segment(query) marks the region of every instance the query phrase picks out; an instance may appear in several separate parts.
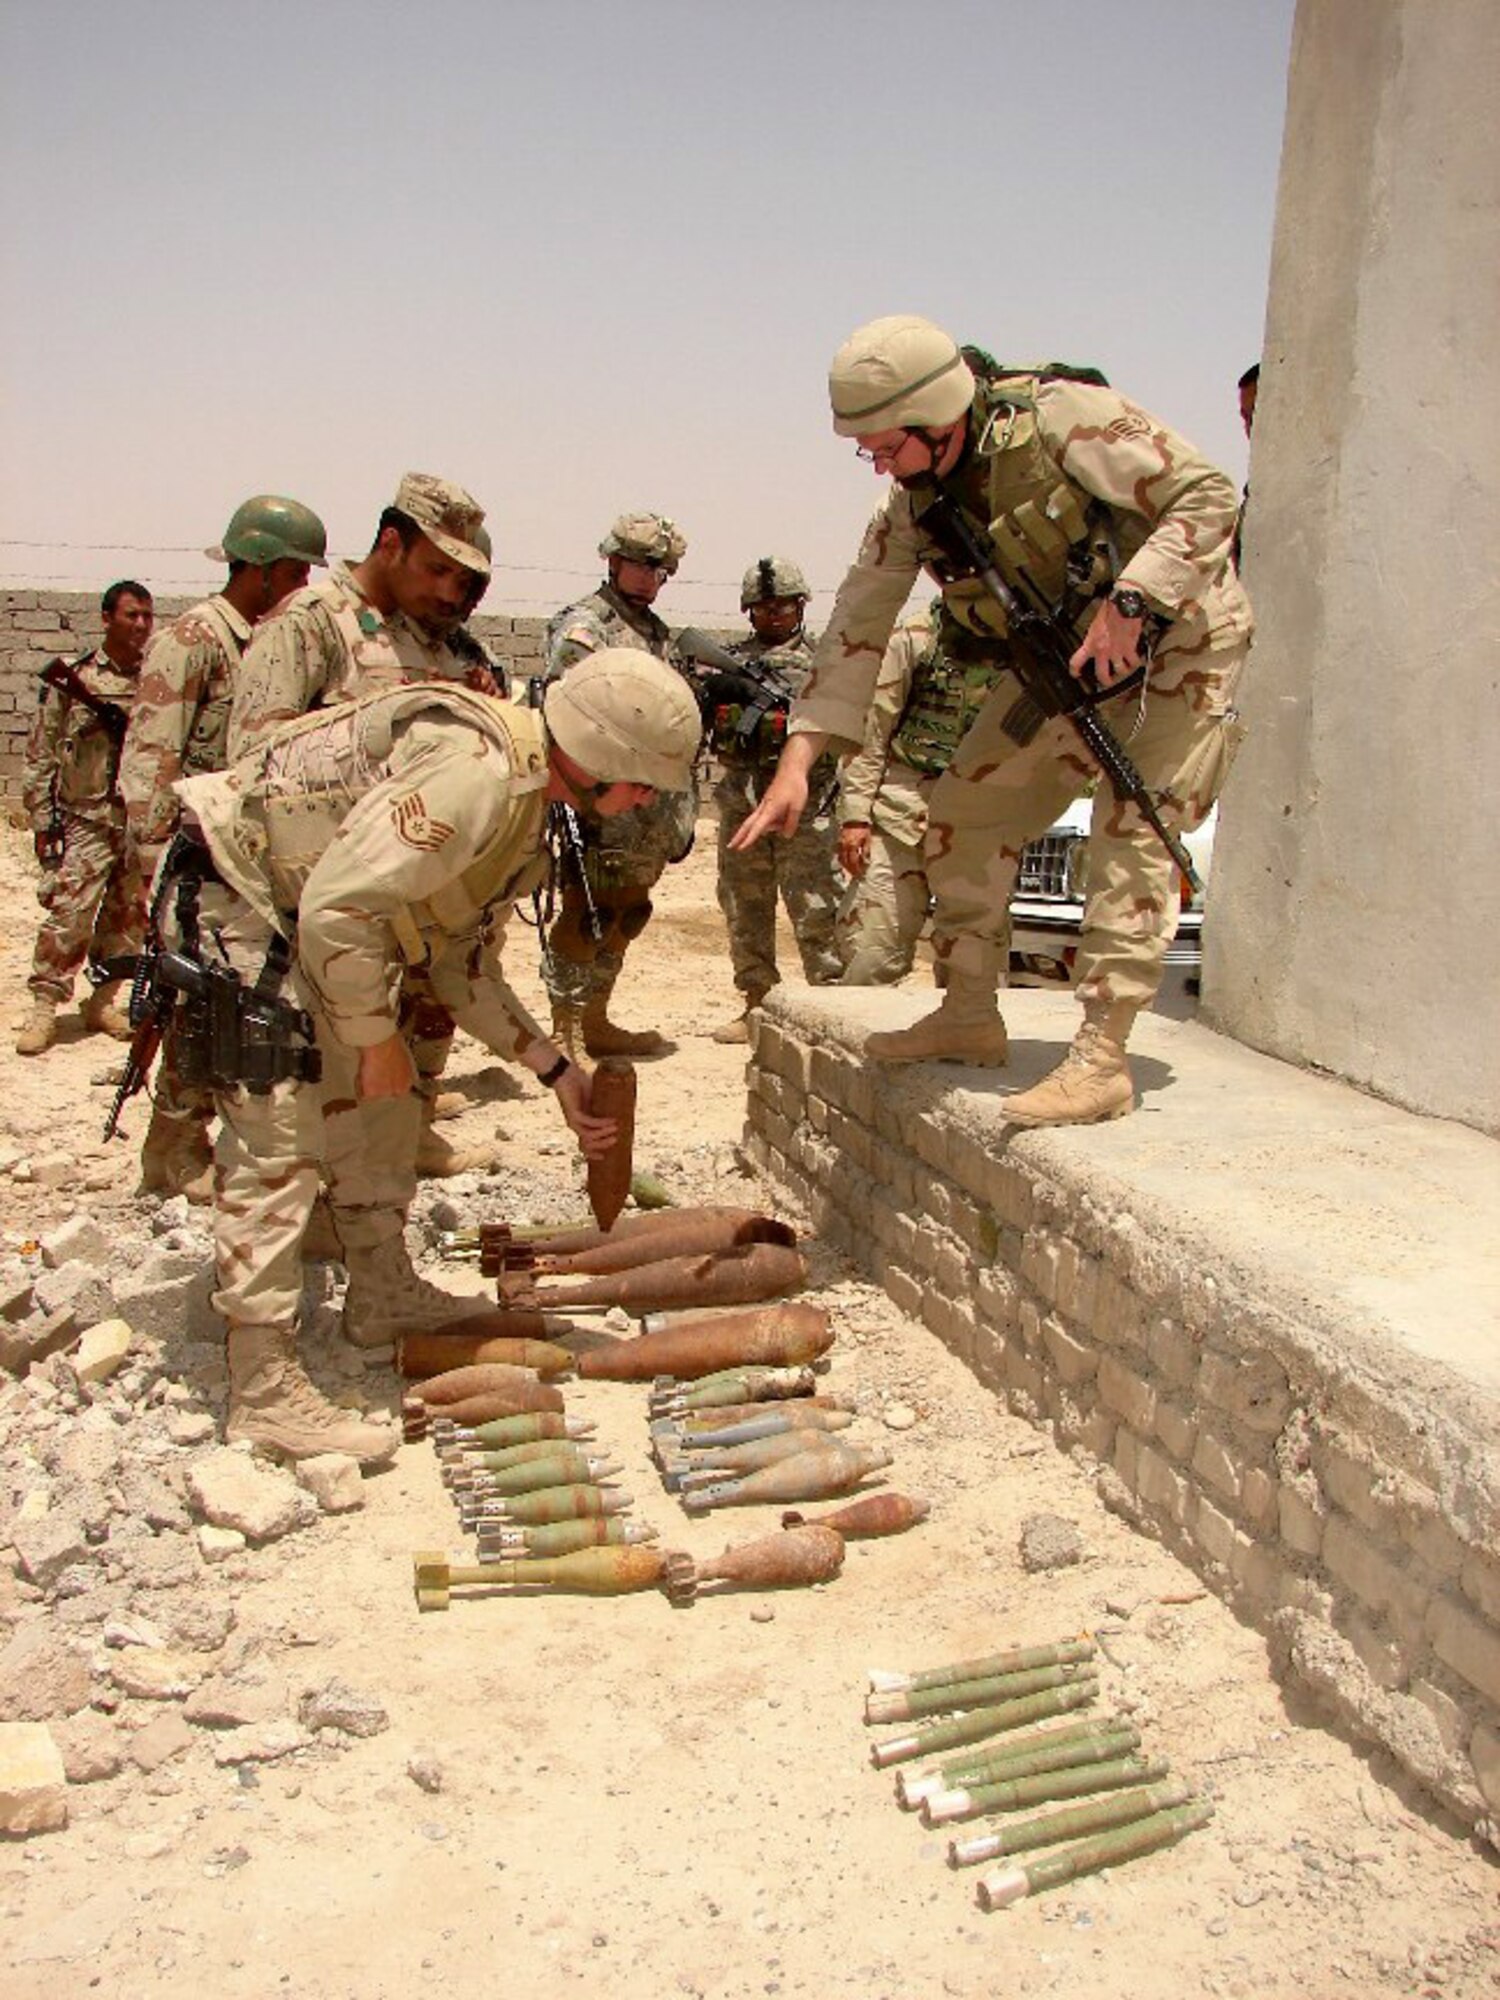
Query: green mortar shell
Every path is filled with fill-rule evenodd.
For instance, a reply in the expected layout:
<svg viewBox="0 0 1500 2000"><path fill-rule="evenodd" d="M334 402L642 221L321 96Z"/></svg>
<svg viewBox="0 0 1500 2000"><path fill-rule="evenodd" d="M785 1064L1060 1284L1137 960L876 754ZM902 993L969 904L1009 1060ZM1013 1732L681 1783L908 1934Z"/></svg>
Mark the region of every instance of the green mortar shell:
<svg viewBox="0 0 1500 2000"><path fill-rule="evenodd" d="M1092 1639L1083 1638L1030 1647L1017 1648L941 1667L909 1673L870 1673L872 1693L926 1690L1042 1666L1086 1660L1093 1657L1097 1649Z"/></svg>
<svg viewBox="0 0 1500 2000"><path fill-rule="evenodd" d="M991 1809L984 1801L988 1792L998 1785L1048 1772L1109 1765L1139 1748L1140 1732L1131 1726L1121 1726L1101 1736L1030 1753L1000 1765L993 1776L975 1780L922 1800L921 1819L930 1827L970 1818Z"/></svg>
<svg viewBox="0 0 1500 2000"><path fill-rule="evenodd" d="M1055 1664L1035 1664L1029 1668L931 1690L871 1695L866 1700L865 1722L879 1724L962 1710L966 1711L1066 1683L1091 1669L1077 1660Z"/></svg>
<svg viewBox="0 0 1500 2000"><path fill-rule="evenodd" d="M1079 1769L1048 1771L1031 1776L968 1788L972 1814L1014 1811L1041 1804L1156 1781L1170 1775L1165 1759L1125 1757Z"/></svg>
<svg viewBox="0 0 1500 2000"><path fill-rule="evenodd" d="M464 1462L473 1469L494 1473L504 1472L524 1464L550 1460L579 1463L593 1453L590 1445L575 1445L559 1440L542 1440L531 1444L520 1444L499 1450L469 1450L464 1455Z"/></svg>
<svg viewBox="0 0 1500 2000"><path fill-rule="evenodd" d="M948 1860L954 1869L1034 1848L1048 1846L1129 1823L1190 1802L1190 1787L1178 1778L1158 1784L1133 1788L1087 1800L1052 1812L1012 1821L988 1833L950 1842Z"/></svg>
<svg viewBox="0 0 1500 2000"><path fill-rule="evenodd" d="M569 1484L507 1498L499 1503L504 1512L495 1517L526 1525L533 1525L596 1516L610 1516L624 1512L631 1504L629 1495L587 1484Z"/></svg>
<svg viewBox="0 0 1500 2000"><path fill-rule="evenodd" d="M621 1469L610 1461L582 1453L527 1461L496 1472L487 1472L473 1490L486 1496L504 1499L539 1492L546 1489L583 1483L594 1485L605 1473Z"/></svg>
<svg viewBox="0 0 1500 2000"><path fill-rule="evenodd" d="M459 1441L473 1444L485 1450L503 1450L514 1446L541 1441L580 1439L593 1435L596 1427L592 1422L551 1412L529 1412L496 1420L468 1429L460 1429L455 1433Z"/></svg>
<svg viewBox="0 0 1500 2000"><path fill-rule="evenodd" d="M554 1557L588 1547L633 1545L654 1541L658 1531L644 1523L617 1516L565 1521L512 1530L508 1546L516 1553L534 1557ZM488 1537L482 1529L478 1538L482 1554Z"/></svg>
<svg viewBox="0 0 1500 2000"><path fill-rule="evenodd" d="M978 1901L987 1912L1004 1907L1027 1896L1172 1845L1209 1822L1214 1809L1207 1801L1197 1800L1080 1841L1030 1862L994 1871L979 1882Z"/></svg>
<svg viewBox="0 0 1500 2000"><path fill-rule="evenodd" d="M877 1769L892 1763L975 1742L1048 1717L1069 1712L1087 1704L1097 1693L1097 1677L1090 1675L1070 1684L976 1711L954 1720L919 1727L900 1737L888 1739L871 1747L871 1761Z"/></svg>

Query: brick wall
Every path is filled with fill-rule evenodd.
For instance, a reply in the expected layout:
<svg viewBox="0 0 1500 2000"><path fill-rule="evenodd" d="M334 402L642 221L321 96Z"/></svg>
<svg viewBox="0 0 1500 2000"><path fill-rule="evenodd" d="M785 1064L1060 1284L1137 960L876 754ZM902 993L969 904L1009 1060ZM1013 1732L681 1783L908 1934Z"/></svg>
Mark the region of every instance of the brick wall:
<svg viewBox="0 0 1500 2000"><path fill-rule="evenodd" d="M1359 1737L1379 1744L1436 1796L1500 1846L1500 1502L1485 1470L1491 1443L1485 1426L1401 1383L1401 1361L1361 1356L1357 1343L1321 1336L1313 1313L1295 1314L1221 1271L1196 1246L1042 1170L1009 1148L993 1101L974 1096L960 1110L949 1092L909 1071L899 1084L842 1042L838 1014L803 996L778 1009L757 1027L749 1084L747 1146L752 1158L907 1314L923 1322L1019 1415L1095 1463L1104 1501L1175 1551L1268 1636L1279 1661Z"/></svg>
<svg viewBox="0 0 1500 2000"><path fill-rule="evenodd" d="M97 594L14 589L0 592L0 805L14 810L19 806L27 738L35 708L38 675L47 662L58 654L71 655L98 644L102 632ZM472 621L472 627L515 676L534 673L541 656L545 620L481 614ZM158 628L169 622L194 599L158 596L155 601Z"/></svg>

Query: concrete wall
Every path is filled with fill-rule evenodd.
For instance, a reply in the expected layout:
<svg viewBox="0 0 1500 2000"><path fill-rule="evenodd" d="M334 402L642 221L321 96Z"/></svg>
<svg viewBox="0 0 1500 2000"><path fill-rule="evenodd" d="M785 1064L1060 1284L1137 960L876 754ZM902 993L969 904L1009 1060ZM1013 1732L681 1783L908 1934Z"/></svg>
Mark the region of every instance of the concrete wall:
<svg viewBox="0 0 1500 2000"><path fill-rule="evenodd" d="M1251 485L1245 572L1260 620L1243 703L1251 732L1225 799L1207 924L1205 1006L1215 1024L1261 1050L1328 1070L1415 1109L1500 1133L1500 889L1490 804L1500 757L1500 614L1494 580L1500 539L1500 375L1492 355L1500 304L1500 16L1493 0L1302 0L1297 16Z"/></svg>
<svg viewBox="0 0 1500 2000"><path fill-rule="evenodd" d="M11 589L0 592L0 806L19 806L27 737L35 710L38 676L48 661L58 654L71 655L98 643L102 633L97 594ZM540 660L545 620L481 614L472 621L473 628L514 675L531 674ZM195 600L157 596L155 603L158 630Z"/></svg>

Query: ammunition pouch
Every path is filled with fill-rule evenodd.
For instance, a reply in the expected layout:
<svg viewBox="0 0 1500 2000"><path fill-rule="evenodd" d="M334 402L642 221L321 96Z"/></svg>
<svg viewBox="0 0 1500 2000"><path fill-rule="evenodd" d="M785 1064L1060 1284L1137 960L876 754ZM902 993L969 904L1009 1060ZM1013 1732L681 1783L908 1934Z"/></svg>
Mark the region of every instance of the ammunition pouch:
<svg viewBox="0 0 1500 2000"><path fill-rule="evenodd" d="M265 1095L279 1081L317 1082L322 1071L310 1016L292 1003L262 991L265 975L252 987L230 966L207 964L182 952L157 952L149 974L152 999L173 996L172 1041L174 1071L185 1086L221 1090L242 1086L255 1095Z"/></svg>

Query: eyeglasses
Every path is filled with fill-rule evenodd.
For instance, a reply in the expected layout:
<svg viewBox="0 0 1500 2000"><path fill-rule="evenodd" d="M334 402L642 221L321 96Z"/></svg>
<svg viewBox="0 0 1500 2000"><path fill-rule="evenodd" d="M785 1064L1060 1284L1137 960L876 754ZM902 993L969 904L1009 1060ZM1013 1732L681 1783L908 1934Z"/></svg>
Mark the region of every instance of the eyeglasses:
<svg viewBox="0 0 1500 2000"><path fill-rule="evenodd" d="M898 443L873 447L856 446L856 457L865 463L876 464L882 461L889 467L905 447L913 435L911 429L903 428Z"/></svg>

